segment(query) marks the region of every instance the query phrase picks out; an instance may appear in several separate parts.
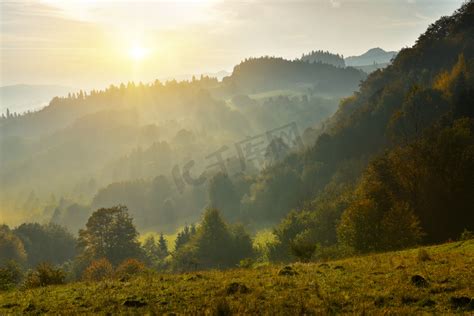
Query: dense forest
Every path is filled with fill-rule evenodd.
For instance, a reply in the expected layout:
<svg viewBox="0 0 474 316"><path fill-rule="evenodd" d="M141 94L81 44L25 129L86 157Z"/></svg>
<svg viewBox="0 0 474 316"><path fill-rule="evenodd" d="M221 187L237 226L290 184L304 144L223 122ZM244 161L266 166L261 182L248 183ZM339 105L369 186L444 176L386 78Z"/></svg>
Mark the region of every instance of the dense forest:
<svg viewBox="0 0 474 316"><path fill-rule="evenodd" d="M266 170L258 176L255 187L261 188L252 193L249 206L259 205L250 213L271 218L280 211L294 209L276 229L283 248L295 242L333 246L349 247L359 251L370 251L406 247L420 242L433 243L457 238L465 229L472 230L474 221L473 202L473 111L474 3L468 2L450 17L444 17L429 27L412 48L403 49L387 69L374 72L362 84L357 93L341 102L340 107L314 145L304 152L291 155L280 164ZM282 201L269 198L274 193L279 197L278 183L294 181L293 185L286 186L285 195L293 197L282 207ZM256 209L272 211L256 213Z"/></svg>
<svg viewBox="0 0 474 316"><path fill-rule="evenodd" d="M222 154L229 173L237 174L241 165L233 149L242 140L260 135L289 124L294 124L299 137L310 143L314 140L322 127L323 121L336 111L340 96L353 92L366 74L354 69L342 69L326 64L309 65L305 63L265 57L247 60L236 66L232 74L222 81L204 76L181 82L176 81L112 85L104 91L76 92L64 97L56 97L42 110L21 115L9 113L0 120L0 146L2 153L0 176L3 190L0 194L2 221L18 223L34 214L42 221L63 224L75 233L95 208L122 204L127 205L141 230L163 229L169 232L186 223L196 221L207 202L206 185L182 185L181 174L188 162L195 161L194 172L206 169L210 177L222 168L207 168L217 157L211 156L223 146L231 148ZM264 166L263 160L273 161L274 156L264 155L272 140L265 138L257 160L248 161L245 170L247 175L254 174ZM324 85L331 86L331 91L322 89ZM288 151L297 149L289 143ZM277 158L282 159L282 153L276 153ZM241 190L246 190L243 180Z"/></svg>
<svg viewBox="0 0 474 316"><path fill-rule="evenodd" d="M109 274L139 269L145 264L161 271L176 271L258 265L267 262L309 261L313 259L391 250L466 238L474 228L474 3L470 0L452 15L436 21L418 39L413 47L402 49L390 65L369 75L350 67L342 68L320 62L312 63L267 57L245 60L223 81L205 77L191 81L113 86L104 91L80 92L65 98L56 98L42 111L1 119L1 145L2 221L16 223L0 227L0 263L5 264L4 275L16 271L10 260L30 268L44 262L26 278L31 282L41 282L41 272L60 279L100 279ZM43 219L41 223L24 223L21 214ZM172 244L162 233L177 233ZM198 157L215 158L210 165ZM141 240L140 233L154 232ZM351 95L344 98L336 105L341 95Z"/></svg>
<svg viewBox="0 0 474 316"><path fill-rule="evenodd" d="M325 51L320 50L318 51L311 51L311 52L307 54L303 54L301 58L302 61L313 63L324 63L333 65L337 67L346 67L345 63L344 58L342 55L330 53L331 52Z"/></svg>

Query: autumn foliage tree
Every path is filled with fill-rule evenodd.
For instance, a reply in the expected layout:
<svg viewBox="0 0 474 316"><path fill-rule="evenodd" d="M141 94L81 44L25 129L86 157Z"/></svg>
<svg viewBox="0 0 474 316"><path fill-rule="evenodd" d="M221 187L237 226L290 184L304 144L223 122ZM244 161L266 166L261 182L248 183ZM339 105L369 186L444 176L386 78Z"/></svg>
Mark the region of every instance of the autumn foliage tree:
<svg viewBox="0 0 474 316"><path fill-rule="evenodd" d="M117 206L109 208L101 208L93 213L86 224L86 228L79 231L78 245L80 250L80 259L88 261L104 258L108 259L113 265L117 265L124 260L130 258L142 258L143 256L138 239L138 233L128 212L127 206Z"/></svg>
<svg viewBox="0 0 474 316"><path fill-rule="evenodd" d="M343 213L338 229L338 236L340 241L361 251L390 250L411 246L421 241L432 243L458 238L464 229L473 229L474 215L471 208L474 203L473 191L474 163L474 127L472 119L465 118L453 122L444 127L437 126L424 132L424 136L404 146L395 147L370 163L355 191L356 198Z"/></svg>

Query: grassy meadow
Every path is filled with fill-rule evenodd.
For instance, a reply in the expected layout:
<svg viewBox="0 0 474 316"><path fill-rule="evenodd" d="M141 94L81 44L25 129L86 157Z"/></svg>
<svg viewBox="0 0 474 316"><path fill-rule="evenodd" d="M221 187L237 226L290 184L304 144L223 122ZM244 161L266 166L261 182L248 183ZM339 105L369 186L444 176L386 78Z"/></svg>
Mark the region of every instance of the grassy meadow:
<svg viewBox="0 0 474 316"><path fill-rule="evenodd" d="M206 314L211 315L256 314L282 315L295 314L390 314L394 315L413 314L448 314L463 313L468 315L474 311L474 240L428 247L349 258L335 261L291 264L287 266L269 265L246 269L235 269L224 271L201 271L179 274L159 274L151 272L129 280L109 280L98 282L81 282L28 290L17 290L0 293L0 314L75 314L88 313L111 314Z"/></svg>

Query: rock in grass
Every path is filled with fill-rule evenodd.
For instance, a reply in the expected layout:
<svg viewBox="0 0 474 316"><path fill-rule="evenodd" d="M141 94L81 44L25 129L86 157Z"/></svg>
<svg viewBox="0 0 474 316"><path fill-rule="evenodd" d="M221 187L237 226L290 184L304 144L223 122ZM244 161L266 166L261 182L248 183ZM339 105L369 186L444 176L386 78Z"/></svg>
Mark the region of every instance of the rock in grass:
<svg viewBox="0 0 474 316"><path fill-rule="evenodd" d="M11 308L20 306L19 304L15 303L9 303L2 305L2 308L10 309Z"/></svg>
<svg viewBox="0 0 474 316"><path fill-rule="evenodd" d="M450 299L451 307L454 309L459 309L474 310L474 300L466 296L461 296L459 297L451 297Z"/></svg>
<svg viewBox="0 0 474 316"><path fill-rule="evenodd" d="M440 287L436 287L430 290L431 295L432 294L436 294L443 293L452 292L456 291L456 288L454 287L446 286L442 286Z"/></svg>
<svg viewBox="0 0 474 316"><path fill-rule="evenodd" d="M147 305L147 304L144 300L140 298L130 297L131 298L127 298L123 303L124 306L129 307L142 307Z"/></svg>
<svg viewBox="0 0 474 316"><path fill-rule="evenodd" d="M283 276L291 276L298 275L298 271L297 273L291 266L284 266L278 273L278 275Z"/></svg>
<svg viewBox="0 0 474 316"><path fill-rule="evenodd" d="M419 287L424 287L428 286L428 281L423 277L419 275L415 275L411 277L411 283L416 286Z"/></svg>
<svg viewBox="0 0 474 316"><path fill-rule="evenodd" d="M407 295L403 295L405 296L402 296L401 300L402 304L409 305L417 302L420 300L416 297L411 296Z"/></svg>
<svg viewBox="0 0 474 316"><path fill-rule="evenodd" d="M195 281L203 278L204 277L200 274L197 274L190 276L184 279L187 281Z"/></svg>
<svg viewBox="0 0 474 316"><path fill-rule="evenodd" d="M226 288L226 294L230 295L238 293L245 294L250 292L249 288L245 285L237 282L231 282Z"/></svg>
<svg viewBox="0 0 474 316"><path fill-rule="evenodd" d="M214 304L211 311L210 312L211 315L227 316L231 316L233 314L232 312L229 304L225 298L219 298Z"/></svg>
<svg viewBox="0 0 474 316"><path fill-rule="evenodd" d="M28 313L43 314L48 312L48 310L44 308L37 308L37 306L32 303L29 303L27 307L23 310L24 313Z"/></svg>
<svg viewBox="0 0 474 316"><path fill-rule="evenodd" d="M419 303L423 307L432 307L436 305L436 302L434 300L430 299L425 299Z"/></svg>
<svg viewBox="0 0 474 316"><path fill-rule="evenodd" d="M32 312L36 310L36 306L32 303L29 303L27 307L22 311L25 312Z"/></svg>
<svg viewBox="0 0 474 316"><path fill-rule="evenodd" d="M374 304L376 307L380 307L384 306L386 300L385 297L380 296L374 299Z"/></svg>

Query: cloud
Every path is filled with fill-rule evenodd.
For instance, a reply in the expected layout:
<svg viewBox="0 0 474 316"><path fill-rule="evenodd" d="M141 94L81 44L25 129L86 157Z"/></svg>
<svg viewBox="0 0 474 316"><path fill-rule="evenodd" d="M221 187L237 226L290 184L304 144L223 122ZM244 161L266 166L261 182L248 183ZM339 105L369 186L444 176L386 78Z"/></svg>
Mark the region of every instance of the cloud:
<svg viewBox="0 0 474 316"><path fill-rule="evenodd" d="M11 0L0 3L0 39L2 59L0 65L1 84L47 82L78 86L82 82L110 82L118 80L130 80L127 72L135 71L127 62L130 43L141 42L144 47L154 49L154 56L141 71L144 81L157 76L171 76L177 73L204 72L231 68L241 60L250 56L273 55L293 59L308 51L322 49L348 55L356 55L378 46L390 50L397 50L414 42L417 36L439 16L449 14L465 0L438 1L420 0L387 1L373 0L237 0L119 0Z"/></svg>

